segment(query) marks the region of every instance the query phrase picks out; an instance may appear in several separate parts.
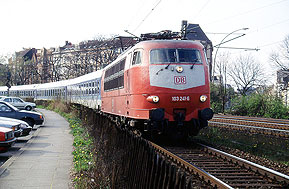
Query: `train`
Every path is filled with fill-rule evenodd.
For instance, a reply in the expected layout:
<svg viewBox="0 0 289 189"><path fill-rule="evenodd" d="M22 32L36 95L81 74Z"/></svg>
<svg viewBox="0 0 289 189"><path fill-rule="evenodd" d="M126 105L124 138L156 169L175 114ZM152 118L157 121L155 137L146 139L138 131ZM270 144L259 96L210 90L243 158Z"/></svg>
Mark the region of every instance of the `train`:
<svg viewBox="0 0 289 189"><path fill-rule="evenodd" d="M16 96L24 98L33 98L36 100L47 100L60 99L64 101L83 105L105 114L111 115L121 123L130 128L135 129L143 133L159 135L177 136L183 138L197 135L200 130L208 125L208 121L213 117L213 112L210 106L210 91L209 68L203 45L199 42L187 40L158 39L141 41L125 51L115 60L104 68L100 70L72 79L48 83L17 86L12 86L9 91L9 96ZM7 86L0 86L0 95L7 95Z"/></svg>

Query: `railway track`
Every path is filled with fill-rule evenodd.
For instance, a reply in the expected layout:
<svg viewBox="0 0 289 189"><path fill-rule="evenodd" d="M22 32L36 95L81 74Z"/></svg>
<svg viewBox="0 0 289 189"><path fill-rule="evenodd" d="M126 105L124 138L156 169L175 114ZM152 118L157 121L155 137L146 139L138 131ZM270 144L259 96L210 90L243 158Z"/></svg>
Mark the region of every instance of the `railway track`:
<svg viewBox="0 0 289 189"><path fill-rule="evenodd" d="M248 131L255 133L259 133L269 135L276 135L274 136L289 138L289 122L288 120L260 118L251 117L231 116L216 115L210 122L209 120L209 125L212 126L216 127L227 128L235 130L239 130Z"/></svg>
<svg viewBox="0 0 289 189"><path fill-rule="evenodd" d="M201 144L195 147L161 147L153 143L152 144L159 153L168 158L174 163L188 171L192 174L197 175L208 183L210 183L212 187L225 188L258 188L262 187L267 188L280 188L289 187L289 176L283 174L240 158L237 157Z"/></svg>
<svg viewBox="0 0 289 189"><path fill-rule="evenodd" d="M242 120L255 121L262 122L273 123L282 124L287 124L287 125L289 124L289 120L281 119L265 118L257 117L241 116L225 115L216 114L215 113L214 118L217 118L229 119Z"/></svg>

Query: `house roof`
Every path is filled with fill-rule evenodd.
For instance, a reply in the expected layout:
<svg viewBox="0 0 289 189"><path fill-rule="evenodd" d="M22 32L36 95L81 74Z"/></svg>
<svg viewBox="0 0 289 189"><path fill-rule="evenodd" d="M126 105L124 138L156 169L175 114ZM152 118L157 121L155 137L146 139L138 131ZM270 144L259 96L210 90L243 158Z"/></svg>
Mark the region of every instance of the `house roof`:
<svg viewBox="0 0 289 189"><path fill-rule="evenodd" d="M199 25L200 24L189 24L187 27L187 34L186 36L188 40L195 40L206 41L207 43L211 43L211 42L203 31Z"/></svg>
<svg viewBox="0 0 289 189"><path fill-rule="evenodd" d="M31 60L33 56L33 55L37 53L37 50L34 48L30 48L32 49L25 49L22 51L16 52L16 56L19 57L23 57L25 61L26 60Z"/></svg>

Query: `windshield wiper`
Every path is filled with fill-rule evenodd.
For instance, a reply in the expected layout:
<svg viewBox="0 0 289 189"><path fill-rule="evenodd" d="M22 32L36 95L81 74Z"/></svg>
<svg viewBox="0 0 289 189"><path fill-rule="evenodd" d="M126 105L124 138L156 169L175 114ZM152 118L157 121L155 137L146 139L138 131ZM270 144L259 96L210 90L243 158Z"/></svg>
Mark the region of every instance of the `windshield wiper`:
<svg viewBox="0 0 289 189"><path fill-rule="evenodd" d="M200 61L198 60L200 59L194 59L193 62L193 64L190 69L193 69L195 64Z"/></svg>
<svg viewBox="0 0 289 189"><path fill-rule="evenodd" d="M156 74L157 76L159 72L165 70L162 68L156 72ZM171 62L165 67L165 69L169 69L167 68L173 63Z"/></svg>
<svg viewBox="0 0 289 189"><path fill-rule="evenodd" d="M169 69L167 68L173 63L171 62L165 67L165 69Z"/></svg>
<svg viewBox="0 0 289 189"><path fill-rule="evenodd" d="M162 67L160 70L156 72L156 74L157 76L159 72L164 70L163 69Z"/></svg>
<svg viewBox="0 0 289 189"><path fill-rule="evenodd" d="M191 65L190 69L193 69L195 64L197 63L194 62L192 66Z"/></svg>

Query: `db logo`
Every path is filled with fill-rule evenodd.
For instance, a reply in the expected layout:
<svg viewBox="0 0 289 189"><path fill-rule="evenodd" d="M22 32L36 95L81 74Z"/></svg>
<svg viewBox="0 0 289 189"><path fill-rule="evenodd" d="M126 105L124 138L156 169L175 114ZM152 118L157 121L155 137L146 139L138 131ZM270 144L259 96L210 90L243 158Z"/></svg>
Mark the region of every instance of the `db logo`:
<svg viewBox="0 0 289 189"><path fill-rule="evenodd" d="M174 76L174 83L177 85L186 84L186 76Z"/></svg>

